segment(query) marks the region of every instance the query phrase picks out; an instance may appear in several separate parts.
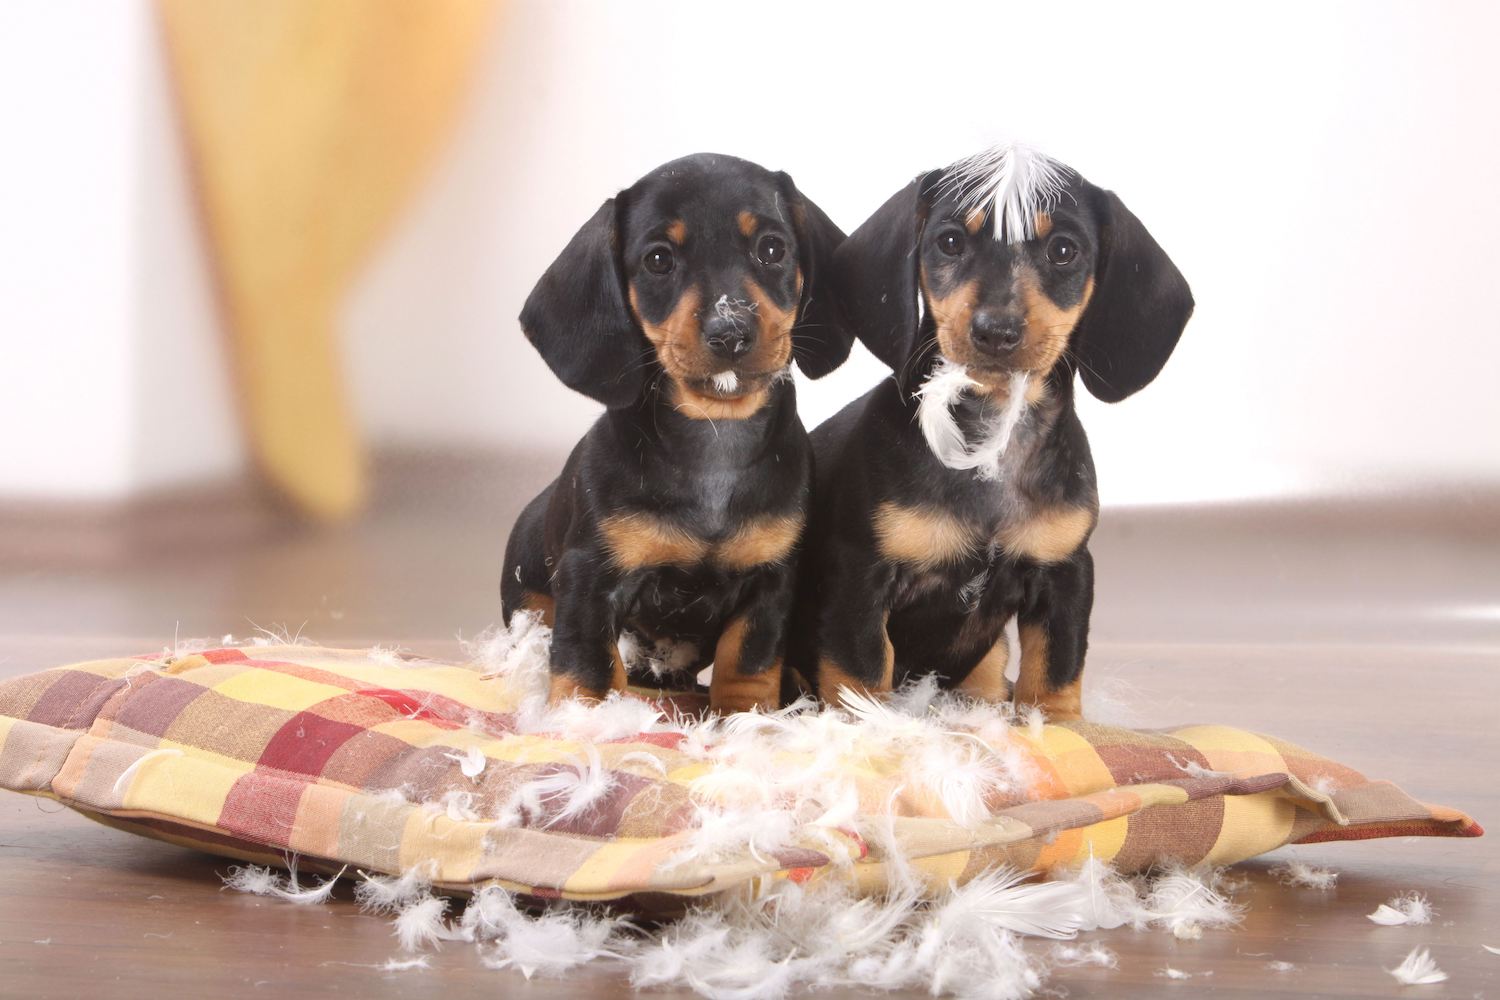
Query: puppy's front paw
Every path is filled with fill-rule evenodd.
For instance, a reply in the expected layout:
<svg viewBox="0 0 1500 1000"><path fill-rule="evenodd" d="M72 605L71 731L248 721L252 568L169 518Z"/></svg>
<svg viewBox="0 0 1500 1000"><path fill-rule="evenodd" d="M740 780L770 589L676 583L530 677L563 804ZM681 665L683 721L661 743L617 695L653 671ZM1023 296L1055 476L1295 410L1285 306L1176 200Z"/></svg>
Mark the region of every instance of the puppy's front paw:
<svg viewBox="0 0 1500 1000"><path fill-rule="evenodd" d="M1075 682L1060 689L1025 692L1018 688L1015 700L1018 709L1032 704L1041 709L1049 722L1083 721L1081 705L1081 682Z"/></svg>
<svg viewBox="0 0 1500 1000"><path fill-rule="evenodd" d="M555 673L551 675L547 701L549 705L556 705L563 701L578 700L589 702L598 702L605 698L607 691L586 687L576 679L567 675Z"/></svg>

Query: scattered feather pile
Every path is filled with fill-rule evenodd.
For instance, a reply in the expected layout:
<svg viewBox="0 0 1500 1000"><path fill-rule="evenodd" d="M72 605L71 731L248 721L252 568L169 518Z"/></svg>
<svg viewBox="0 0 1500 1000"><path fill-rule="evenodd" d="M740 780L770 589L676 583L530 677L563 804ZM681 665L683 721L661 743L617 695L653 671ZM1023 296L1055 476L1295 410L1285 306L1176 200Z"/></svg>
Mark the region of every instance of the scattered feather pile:
<svg viewBox="0 0 1500 1000"><path fill-rule="evenodd" d="M500 887L485 887L455 916L418 868L398 878L361 874L354 896L365 910L390 915L402 954L379 967L390 972L429 968L424 952L457 941L475 946L487 967L519 970L526 978L558 976L589 962L608 961L623 969L636 987L682 987L708 997L777 1000L797 988L919 989L937 995L1020 998L1032 995L1044 982L1049 966L1116 968L1117 956L1098 942L1056 945L1042 958L1026 949L1026 937L1071 941L1079 933L1127 925L1178 932L1182 926L1224 926L1233 921L1233 907L1221 898L1221 872L1171 869L1150 877L1125 879L1095 861L1049 882L1032 882L1022 873L997 869L935 899L920 898L914 884L895 886L881 898L857 898L837 879L803 884L767 878L751 891L727 893L698 902L682 917L647 936L624 918L563 902L533 913ZM327 901L333 880L308 891L266 868L246 866L230 869L227 887L304 903Z"/></svg>
<svg viewBox="0 0 1500 1000"><path fill-rule="evenodd" d="M1123 927L1161 930L1185 941L1236 923L1242 915L1220 870L1168 867L1128 880L1095 858L1040 883L1011 870L990 872L934 897L900 850L894 818L910 804L974 827L1034 795L1031 742L1040 738L1041 714L976 703L925 679L881 700L849 694L838 708L800 702L780 711L704 719L672 717L651 702L615 695L598 704L547 704L549 631L536 616L517 615L514 627L483 634L470 649L479 669L508 688L516 706L506 732L564 734L578 744L572 756L508 792L489 819L542 826L583 816L609 793L620 769L659 773L665 765L649 746L633 749L606 767L597 744L638 734L673 734L676 750L700 766L690 790L696 817L672 860L680 863L771 854L795 846L822 849L836 865L807 884L771 877L694 903L683 916L647 934L622 917L580 904L557 903L538 910L492 885L459 906L432 889L432 866L417 866L396 877L358 873L353 892L361 908L390 917L400 954L381 967L390 971L426 969L430 952L458 943L478 949L483 964L533 977L558 976L589 962L613 963L639 987L660 986L738 1000L778 1000L794 989L921 990L933 995L1027 997L1041 988L1051 966L1115 967L1118 958L1100 942L1076 942L1077 934ZM231 868L226 886L305 905L329 900L335 880L302 886L291 858L289 876L254 866ZM881 897L856 897L836 870L857 858L856 846L884 860L888 883ZM431 816L470 819L482 805L462 781L438 800L421 804ZM876 769L891 776L889 809L870 808L853 776ZM472 782L483 777L490 762L480 749L453 749L450 765ZM1385 906L1408 923L1431 920L1426 900L1412 893ZM1293 863L1285 869L1294 884L1331 885L1335 874ZM474 717L468 727L487 736L494 720ZM392 789L391 798L408 802L411 789ZM1170 967L1157 974L1180 979L1190 975ZM767 768L769 756L793 763Z"/></svg>
<svg viewBox="0 0 1500 1000"><path fill-rule="evenodd" d="M1293 860L1284 865L1271 868L1268 873L1286 885L1308 888L1325 891L1335 887L1339 873L1330 869L1316 867L1303 862Z"/></svg>
<svg viewBox="0 0 1500 1000"><path fill-rule="evenodd" d="M1410 892L1397 897L1378 907L1375 911L1367 915L1368 919L1375 923L1385 926L1414 925L1425 925L1430 923L1435 911L1425 897L1417 892Z"/></svg>
<svg viewBox="0 0 1500 1000"><path fill-rule="evenodd" d="M1429 985L1441 983L1448 979L1447 974L1439 969L1426 948L1413 948L1404 961L1394 969L1387 970L1401 985Z"/></svg>
<svg viewBox="0 0 1500 1000"><path fill-rule="evenodd" d="M891 791L892 805L918 803L925 810L969 827L983 824L1000 810L1028 800L1034 783L1028 740L1036 740L1041 718L1025 717L1029 728L1018 728L1014 709L980 704L939 688L929 679L912 685L885 701L851 695L842 707L817 707L805 700L775 712L706 719L669 717L655 704L615 694L599 703L566 702L552 707L546 702L548 629L534 616L517 615L513 627L482 634L469 649L486 676L502 680L516 694L515 731L561 733L580 741L572 760L514 790L493 818L506 825L551 825L582 815L611 791L615 771L605 766L594 744L642 733L670 733L680 736L675 749L707 766L690 787L696 823L670 862L680 864L749 856L763 859L782 849L804 847L823 851L839 863L851 863L858 855L857 841L877 847L888 840L889 817L871 816L861 803L855 776L877 765L881 772L902 776ZM649 751L634 751L616 764L660 772L664 764ZM428 807L462 819L471 804L460 795ZM764 767L768 755L800 762L777 768Z"/></svg>

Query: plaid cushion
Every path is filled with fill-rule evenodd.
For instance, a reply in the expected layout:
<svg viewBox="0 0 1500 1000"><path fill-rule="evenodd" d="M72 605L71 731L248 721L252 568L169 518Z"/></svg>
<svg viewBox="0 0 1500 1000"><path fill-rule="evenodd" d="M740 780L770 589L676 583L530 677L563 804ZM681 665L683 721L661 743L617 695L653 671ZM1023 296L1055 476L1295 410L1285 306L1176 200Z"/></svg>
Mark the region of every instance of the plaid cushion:
<svg viewBox="0 0 1500 1000"><path fill-rule="evenodd" d="M600 899L652 892L695 894L721 890L762 874L804 879L835 869L870 887L884 884L882 864L853 831L842 832L817 846L679 864L674 858L690 834L694 813L689 784L706 765L676 747L682 736L660 731L596 746L616 781L589 811L557 823L539 815L499 822L495 810L518 786L561 769L582 750L577 740L516 732L514 695L470 666L425 661L409 666L371 653L293 645L216 649L172 659L135 657L85 663L0 682L0 788L50 796L110 826L234 858L273 864L292 851L315 867L397 873L425 865L439 887L462 889L484 881L545 897ZM1286 844L1394 836L1480 836L1481 827L1459 811L1420 803L1397 788L1280 740L1220 726L1196 726L1152 733L1072 722L1012 731L1038 777L1034 800L1012 805L977 827L957 825L936 805L905 797L892 824L899 845L929 877L961 880L999 862L1039 871L1096 856L1130 872L1165 860L1230 864ZM855 777L861 802L890 802L896 779L874 763ZM449 792L465 793L463 810L433 808ZM465 756L486 758L480 774L464 775Z"/></svg>

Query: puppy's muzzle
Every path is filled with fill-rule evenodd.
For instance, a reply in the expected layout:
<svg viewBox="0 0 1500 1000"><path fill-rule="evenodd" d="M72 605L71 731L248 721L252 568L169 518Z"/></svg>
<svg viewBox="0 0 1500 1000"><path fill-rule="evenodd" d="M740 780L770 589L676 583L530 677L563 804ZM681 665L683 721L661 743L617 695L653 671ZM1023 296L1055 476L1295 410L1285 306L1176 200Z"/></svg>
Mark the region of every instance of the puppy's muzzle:
<svg viewBox="0 0 1500 1000"><path fill-rule="evenodd" d="M973 314L970 325L970 335L975 348L982 354L995 359L1006 359L1022 344L1024 331L1022 317L982 310Z"/></svg>
<svg viewBox="0 0 1500 1000"><path fill-rule="evenodd" d="M702 326L705 343L710 353L721 359L732 362L736 361L751 351L755 342L755 327L753 317L742 315L742 311L733 307L716 307Z"/></svg>

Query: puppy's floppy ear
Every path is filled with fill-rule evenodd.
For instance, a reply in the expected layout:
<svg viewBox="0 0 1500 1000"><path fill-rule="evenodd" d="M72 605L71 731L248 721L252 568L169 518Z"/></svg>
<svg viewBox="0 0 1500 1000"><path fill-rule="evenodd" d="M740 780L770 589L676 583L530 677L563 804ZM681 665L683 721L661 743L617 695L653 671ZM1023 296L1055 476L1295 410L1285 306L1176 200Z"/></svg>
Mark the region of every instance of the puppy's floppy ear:
<svg viewBox="0 0 1500 1000"><path fill-rule="evenodd" d="M846 359L852 346L853 334L832 284L830 272L834 253L846 236L818 206L800 192L788 173L778 172L777 177L790 204L793 225L799 249L803 285L796 324L792 330L794 358L804 373L815 380L836 369Z"/></svg>
<svg viewBox="0 0 1500 1000"><path fill-rule="evenodd" d="M1173 263L1140 222L1113 193L1094 188L1091 192L1100 226L1100 250L1093 295L1073 337L1073 350L1079 360L1082 379L1091 394L1105 402L1119 402L1153 381L1174 349L1195 305L1188 285Z"/></svg>
<svg viewBox="0 0 1500 1000"><path fill-rule="evenodd" d="M627 406L638 398L644 388L646 367L642 362L650 348L627 305L624 280L618 261L617 205L611 198L583 225L540 279L525 302L520 318L524 333L556 375L571 388L613 408Z"/></svg>
<svg viewBox="0 0 1500 1000"><path fill-rule="evenodd" d="M834 256L834 277L839 297L857 336L876 357L894 370L901 371L913 350L918 326L918 241L925 217L925 194L931 174L920 176L890 198L846 239Z"/></svg>

